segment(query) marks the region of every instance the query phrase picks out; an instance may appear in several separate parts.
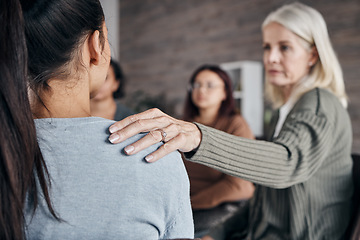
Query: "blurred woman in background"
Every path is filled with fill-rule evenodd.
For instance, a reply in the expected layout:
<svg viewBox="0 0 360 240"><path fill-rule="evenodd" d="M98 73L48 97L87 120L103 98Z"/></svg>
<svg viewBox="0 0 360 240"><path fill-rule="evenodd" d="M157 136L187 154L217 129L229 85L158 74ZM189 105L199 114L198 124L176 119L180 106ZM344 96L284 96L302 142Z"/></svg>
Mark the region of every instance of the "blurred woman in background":
<svg viewBox="0 0 360 240"><path fill-rule="evenodd" d="M197 122L237 136L253 139L255 139L247 123L236 110L234 100L232 94L232 83L227 73L218 66L214 65L202 65L192 75L189 82L189 88L184 109L184 120L191 122ZM231 176L206 166L188 161L184 161L190 180L190 189L195 229L195 236L199 237L205 233L210 228L225 220L238 210L245 205L246 200L250 198L254 191L254 187L252 183L237 177Z"/></svg>

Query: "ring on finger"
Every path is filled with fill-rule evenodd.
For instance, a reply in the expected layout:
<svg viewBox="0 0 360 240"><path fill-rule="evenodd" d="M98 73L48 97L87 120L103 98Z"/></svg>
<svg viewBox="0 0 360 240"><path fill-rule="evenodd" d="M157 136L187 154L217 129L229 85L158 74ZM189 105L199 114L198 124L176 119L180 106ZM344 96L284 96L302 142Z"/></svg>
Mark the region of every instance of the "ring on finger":
<svg viewBox="0 0 360 240"><path fill-rule="evenodd" d="M162 138L162 142L166 143L165 142L165 141L167 134L165 131L161 130L160 130Z"/></svg>

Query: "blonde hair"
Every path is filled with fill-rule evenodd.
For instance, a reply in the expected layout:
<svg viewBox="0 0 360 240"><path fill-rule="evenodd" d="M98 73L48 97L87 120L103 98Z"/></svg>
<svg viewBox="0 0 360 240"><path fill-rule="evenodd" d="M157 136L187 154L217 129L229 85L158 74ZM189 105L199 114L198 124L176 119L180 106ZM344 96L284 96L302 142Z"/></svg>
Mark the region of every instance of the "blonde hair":
<svg viewBox="0 0 360 240"><path fill-rule="evenodd" d="M317 87L324 88L333 93L340 101L345 108L347 107L347 99L343 77L342 70L336 55L330 41L325 21L320 13L315 9L300 3L296 2L291 4L285 5L270 13L264 21L262 25L262 29L270 23L273 22L280 24L298 36L307 46L310 52L312 46L316 48L319 58L317 62L312 66L307 77L301 80L294 89L298 98L306 92ZM272 102L274 107L279 107L285 103L285 99L279 88L266 82L265 90L267 96Z"/></svg>

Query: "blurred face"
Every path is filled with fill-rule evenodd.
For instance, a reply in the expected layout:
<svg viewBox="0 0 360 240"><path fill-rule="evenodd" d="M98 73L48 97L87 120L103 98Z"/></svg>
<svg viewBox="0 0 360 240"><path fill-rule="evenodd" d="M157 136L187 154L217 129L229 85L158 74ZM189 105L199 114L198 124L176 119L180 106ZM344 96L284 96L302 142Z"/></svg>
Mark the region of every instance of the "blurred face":
<svg viewBox="0 0 360 240"><path fill-rule="evenodd" d="M120 84L120 82L116 80L114 71L112 66L110 64L104 84L101 86L96 95L93 99L96 100L102 100L113 97L113 93L117 90Z"/></svg>
<svg viewBox="0 0 360 240"><path fill-rule="evenodd" d="M192 87L192 93L191 95L193 103L200 109L204 109L213 108L218 110L220 108L221 104L226 98L225 85L223 81L217 74L213 72L208 70L204 70L197 75Z"/></svg>
<svg viewBox="0 0 360 240"><path fill-rule="evenodd" d="M291 93L292 88L297 82L309 73L311 66L315 64L317 56L314 49L310 50L306 49L301 39L296 35L278 23L269 23L263 30L263 43L264 53L263 58L266 74L266 78L269 83L282 88L283 90Z"/></svg>

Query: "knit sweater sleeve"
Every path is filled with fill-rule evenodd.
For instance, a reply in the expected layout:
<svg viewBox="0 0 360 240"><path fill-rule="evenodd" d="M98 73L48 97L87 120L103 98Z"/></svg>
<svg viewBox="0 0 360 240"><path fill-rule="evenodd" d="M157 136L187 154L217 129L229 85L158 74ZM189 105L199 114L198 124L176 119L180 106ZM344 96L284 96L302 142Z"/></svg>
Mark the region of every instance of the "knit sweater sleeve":
<svg viewBox="0 0 360 240"><path fill-rule="evenodd" d="M332 145L331 131L332 125L324 114L317 112L310 111L304 110L290 113L278 137L272 142L253 140L235 136L198 124L197 124L202 133L202 141L196 153L188 160L202 164L219 170L227 174L233 175L255 183L274 188L284 188L308 180L320 166Z"/></svg>

